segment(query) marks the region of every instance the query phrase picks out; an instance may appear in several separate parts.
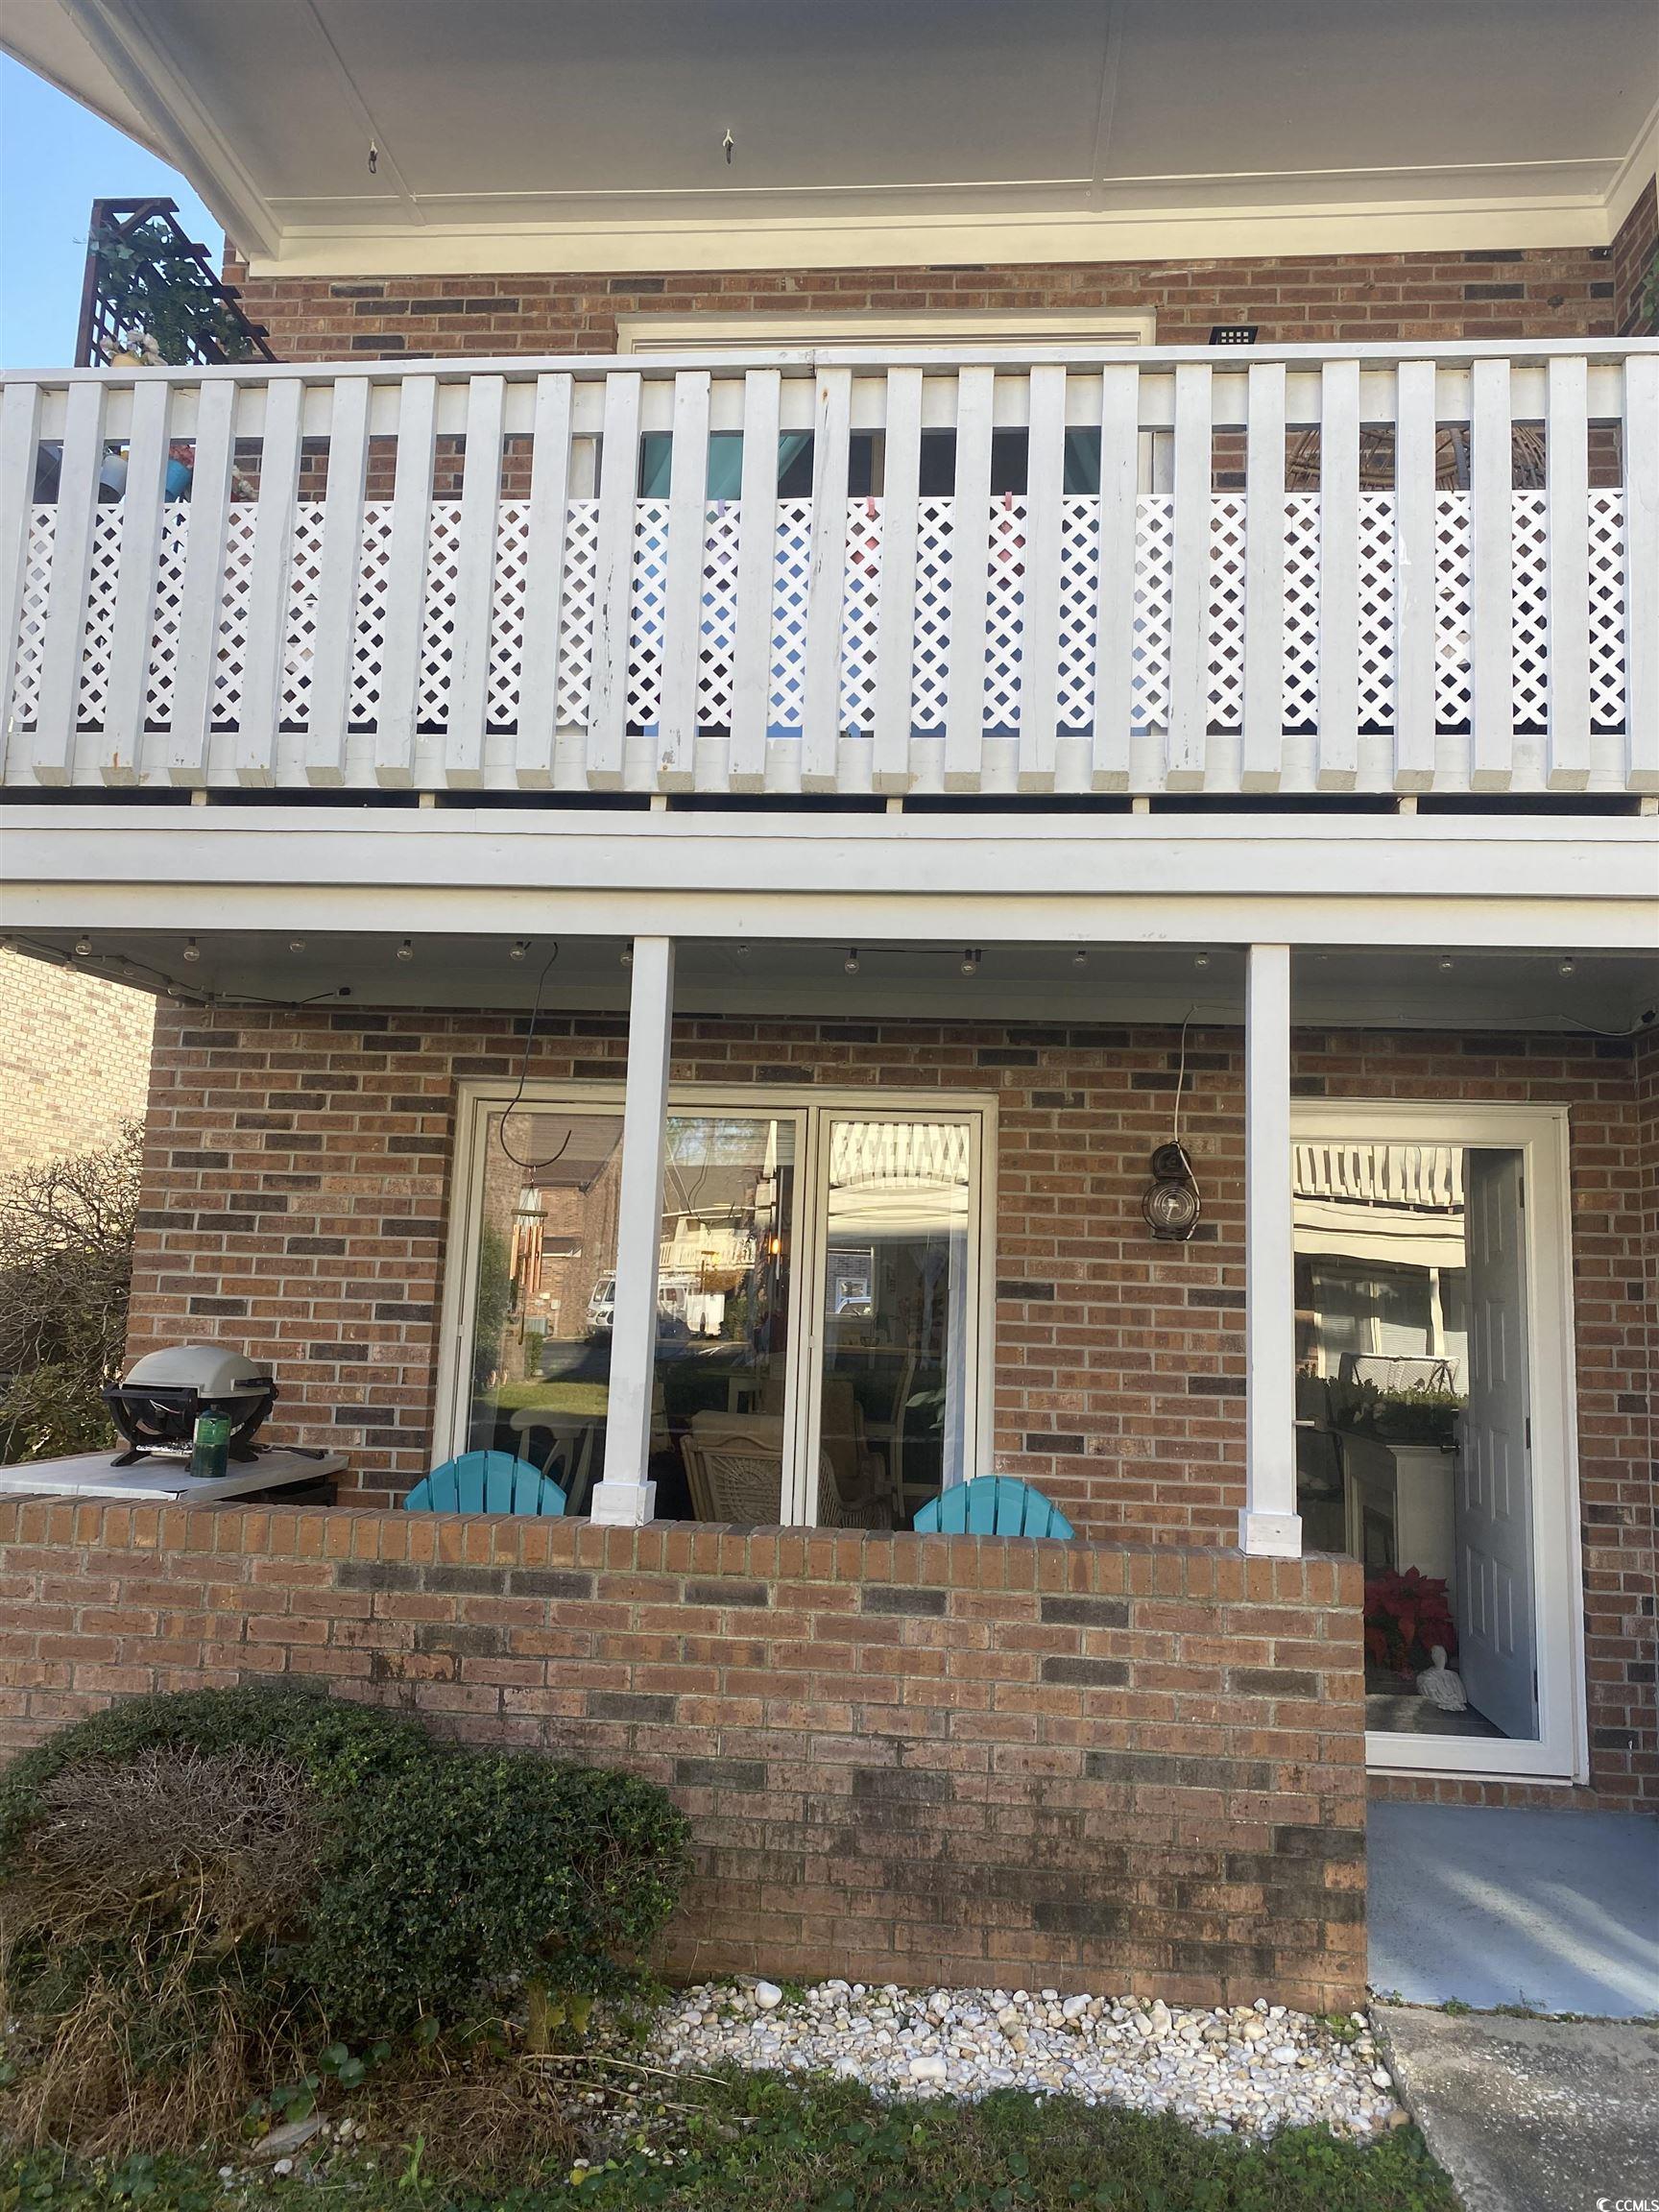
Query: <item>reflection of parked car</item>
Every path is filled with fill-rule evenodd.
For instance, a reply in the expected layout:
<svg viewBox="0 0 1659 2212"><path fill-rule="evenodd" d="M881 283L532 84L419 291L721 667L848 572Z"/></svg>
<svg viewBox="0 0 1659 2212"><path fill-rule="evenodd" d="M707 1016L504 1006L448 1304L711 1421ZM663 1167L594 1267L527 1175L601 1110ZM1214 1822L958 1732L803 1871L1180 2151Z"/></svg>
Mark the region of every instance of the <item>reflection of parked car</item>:
<svg viewBox="0 0 1659 2212"><path fill-rule="evenodd" d="M587 1333L589 1337L609 1337L613 1333L614 1321L615 1281L613 1274L599 1278L589 1297L587 1317ZM690 1332L683 1312L660 1303L657 1323L658 1340L681 1341L689 1339Z"/></svg>

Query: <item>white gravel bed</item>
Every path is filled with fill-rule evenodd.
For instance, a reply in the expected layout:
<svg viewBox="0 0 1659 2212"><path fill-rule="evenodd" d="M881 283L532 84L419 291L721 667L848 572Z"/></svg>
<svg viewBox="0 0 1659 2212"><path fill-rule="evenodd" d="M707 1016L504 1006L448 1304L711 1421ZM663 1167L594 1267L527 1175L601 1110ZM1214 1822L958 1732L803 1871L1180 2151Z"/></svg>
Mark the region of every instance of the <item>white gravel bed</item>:
<svg viewBox="0 0 1659 2212"><path fill-rule="evenodd" d="M782 2072L820 2071L861 2081L878 2095L976 2097L1004 2086L1149 2112L1171 2111L1206 2132L1266 2136L1285 2127L1323 2123L1339 2134L1363 2140L1404 2120L1363 2012L1351 2015L1340 2035L1319 2019L1266 2003L1214 2010L1167 2007L1163 2001L993 1989L903 1989L830 1980L794 1995L766 1981L702 1984L682 1991L658 2016L649 2056L658 2062L691 2070L720 2061Z"/></svg>

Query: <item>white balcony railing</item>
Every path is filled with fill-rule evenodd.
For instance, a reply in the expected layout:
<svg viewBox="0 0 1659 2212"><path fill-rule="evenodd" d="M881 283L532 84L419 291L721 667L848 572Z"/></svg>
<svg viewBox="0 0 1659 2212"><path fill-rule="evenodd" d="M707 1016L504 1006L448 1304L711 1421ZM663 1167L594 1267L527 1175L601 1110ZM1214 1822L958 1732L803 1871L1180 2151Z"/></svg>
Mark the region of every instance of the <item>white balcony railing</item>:
<svg viewBox="0 0 1659 2212"><path fill-rule="evenodd" d="M314 366L8 378L0 407L0 618L8 783L823 792L1649 790L1659 787L1659 348L1618 345L1072 356L752 354L720 359Z"/></svg>

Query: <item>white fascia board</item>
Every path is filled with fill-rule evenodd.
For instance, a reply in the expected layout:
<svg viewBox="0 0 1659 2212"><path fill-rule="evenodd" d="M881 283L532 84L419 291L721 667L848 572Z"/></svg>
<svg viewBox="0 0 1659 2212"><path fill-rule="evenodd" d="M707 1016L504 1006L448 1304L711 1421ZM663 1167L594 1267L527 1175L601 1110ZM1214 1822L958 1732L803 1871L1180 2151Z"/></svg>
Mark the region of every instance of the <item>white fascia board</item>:
<svg viewBox="0 0 1659 2212"><path fill-rule="evenodd" d="M280 250L281 227L228 135L221 129L186 79L156 40L148 22L127 0L60 0L60 5L108 74L119 84L146 126L146 140L185 175L216 219L243 252L269 254Z"/></svg>
<svg viewBox="0 0 1659 2212"><path fill-rule="evenodd" d="M1629 215L1642 194L1653 184L1659 173L1659 101L1655 102L1628 157L1622 165L1608 193L1609 243Z"/></svg>
<svg viewBox="0 0 1659 2212"><path fill-rule="evenodd" d="M986 264L1222 260L1589 247L1609 244L1616 230L1605 194L1579 193L1523 199L1497 197L1449 204L1347 205L1043 213L676 221L668 217L582 223L429 223L419 229L288 225L276 248L250 248L250 276L260 278L693 272Z"/></svg>
<svg viewBox="0 0 1659 2212"><path fill-rule="evenodd" d="M659 814L618 817L420 810L331 821L318 810L182 808L161 820L118 806L0 808L10 927L276 928L669 936L937 941L1224 943L1651 950L1659 946L1659 826L1650 817L1577 823L1358 818L1231 824L1127 816L1061 827L1053 818Z"/></svg>

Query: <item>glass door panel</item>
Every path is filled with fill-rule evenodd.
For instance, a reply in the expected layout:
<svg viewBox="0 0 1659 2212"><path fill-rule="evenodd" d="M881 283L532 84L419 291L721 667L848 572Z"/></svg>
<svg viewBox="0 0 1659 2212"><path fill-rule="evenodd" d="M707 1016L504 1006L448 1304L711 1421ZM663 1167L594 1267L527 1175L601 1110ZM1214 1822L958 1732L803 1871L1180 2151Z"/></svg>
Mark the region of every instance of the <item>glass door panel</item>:
<svg viewBox="0 0 1659 2212"><path fill-rule="evenodd" d="M658 1517L777 1522L782 1470L796 1141L795 1119L705 1114L669 1117L661 1247L651 1475L658 1484ZM543 1469L565 1489L569 1514L585 1514L603 1467L613 1318L622 1116L540 1109L486 1113L465 1431L466 1447L505 1449ZM712 1494L697 1453L711 1430L738 1415L749 1421L747 1461L715 1469ZM756 1510L734 1511L739 1485Z"/></svg>
<svg viewBox="0 0 1659 2212"><path fill-rule="evenodd" d="M671 1114L667 1122L651 1462L659 1518L775 1526L782 1520L790 1407L790 1304L797 1127L794 1119L710 1114Z"/></svg>
<svg viewBox="0 0 1659 2212"><path fill-rule="evenodd" d="M805 1519L820 1526L908 1528L921 1506L966 1474L971 1430L974 1230L976 1214L976 1121L829 1117L820 1229L816 1467L805 1481Z"/></svg>
<svg viewBox="0 0 1659 2212"><path fill-rule="evenodd" d="M1521 1150L1443 1143L1297 1142L1294 1152L1299 1503L1308 1549L1350 1551L1365 1568L1368 1728L1374 1733L1533 1742L1539 1737L1538 1646L1527 1269Z"/></svg>

